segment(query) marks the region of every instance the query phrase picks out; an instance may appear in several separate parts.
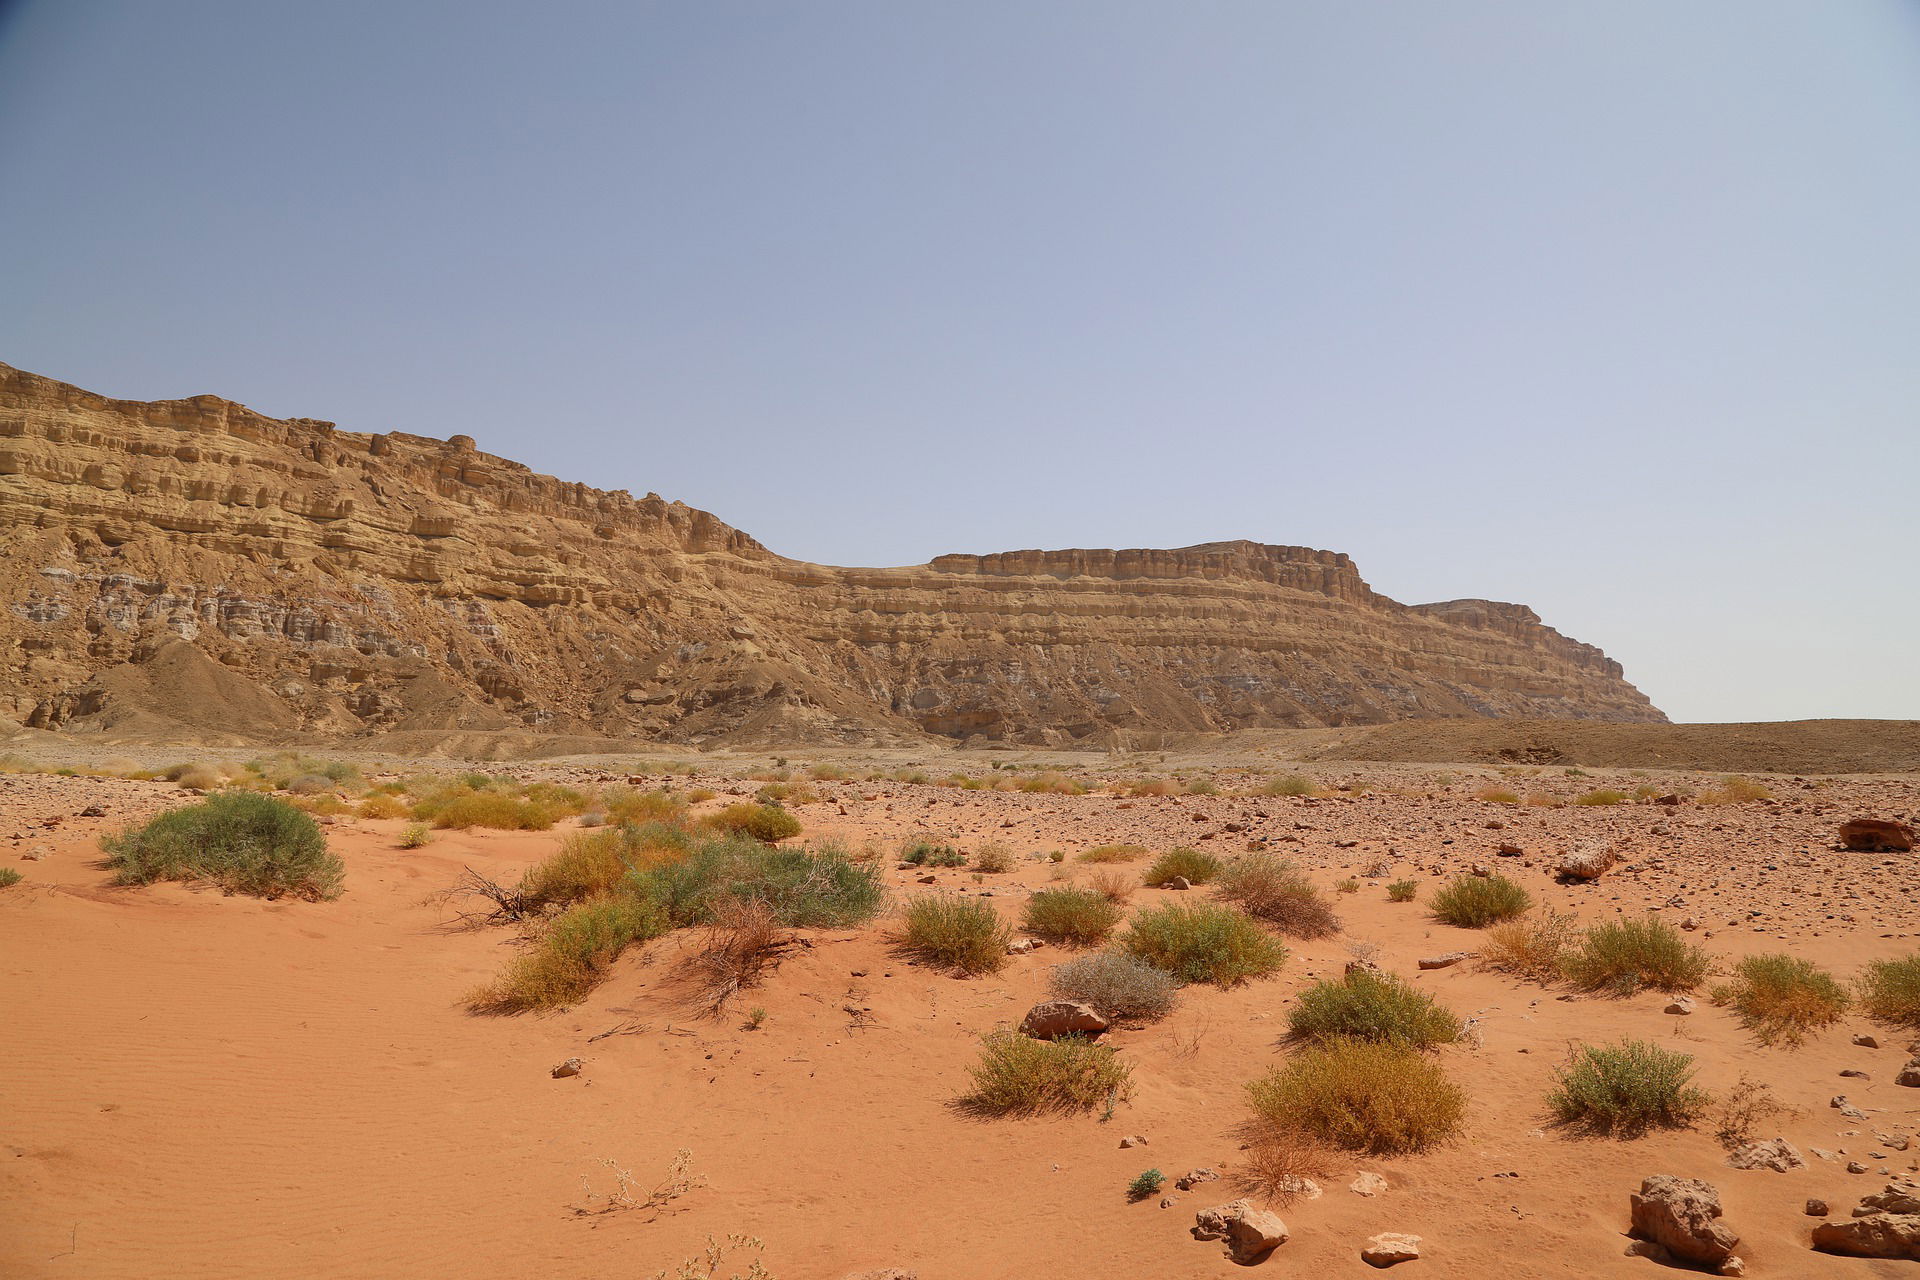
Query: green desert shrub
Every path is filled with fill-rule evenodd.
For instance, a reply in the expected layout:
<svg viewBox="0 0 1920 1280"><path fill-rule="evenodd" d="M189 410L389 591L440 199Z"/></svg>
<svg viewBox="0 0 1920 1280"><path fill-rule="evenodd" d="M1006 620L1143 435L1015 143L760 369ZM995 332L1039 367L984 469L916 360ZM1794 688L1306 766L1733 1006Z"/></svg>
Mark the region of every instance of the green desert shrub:
<svg viewBox="0 0 1920 1280"><path fill-rule="evenodd" d="M1454 1136L1466 1110L1466 1095L1436 1060L1406 1045L1340 1038L1293 1052L1285 1063L1246 1086L1258 1127L1274 1132L1301 1134L1335 1146L1375 1156L1422 1151Z"/></svg>
<svg viewBox="0 0 1920 1280"><path fill-rule="evenodd" d="M705 820L712 829L729 834L743 835L766 844L773 844L799 833L802 825L792 814L777 805L741 803L730 805Z"/></svg>
<svg viewBox="0 0 1920 1280"><path fill-rule="evenodd" d="M1564 955L1562 970L1573 984L1584 990L1627 995L1646 987L1665 992L1688 991L1701 984L1711 964L1704 949L1686 940L1680 930L1653 915L1641 919L1602 923L1589 928L1579 943Z"/></svg>
<svg viewBox="0 0 1920 1280"><path fill-rule="evenodd" d="M978 871L990 874L1004 873L1012 870L1014 863L1014 854L1007 846L995 843L990 843L978 847L974 852L972 862L973 868Z"/></svg>
<svg viewBox="0 0 1920 1280"><path fill-rule="evenodd" d="M423 847L431 843L434 837L432 828L424 823L413 823L403 830L399 840L399 846L404 849L414 849Z"/></svg>
<svg viewBox="0 0 1920 1280"><path fill-rule="evenodd" d="M519 890L531 908L568 905L612 892L633 869L620 828L606 828L566 836L557 852L526 870L521 879Z"/></svg>
<svg viewBox="0 0 1920 1280"><path fill-rule="evenodd" d="M479 1012L505 1013L553 1008L573 1004L588 995L625 948L665 934L673 925L657 903L629 894L614 894L579 903L554 918L529 949L509 962L497 980L469 996L468 1004Z"/></svg>
<svg viewBox="0 0 1920 1280"><path fill-rule="evenodd" d="M1298 774L1291 774L1271 778L1259 788L1259 794L1278 797L1283 796L1303 797L1316 795L1319 787L1312 779Z"/></svg>
<svg viewBox="0 0 1920 1280"><path fill-rule="evenodd" d="M936 844L926 841L915 841L907 845L901 856L901 861L916 866L939 867L963 867L967 860L965 855L952 846Z"/></svg>
<svg viewBox="0 0 1920 1280"><path fill-rule="evenodd" d="M1583 794L1575 799L1574 804L1582 806L1610 806L1628 803L1632 797L1618 790L1602 788Z"/></svg>
<svg viewBox="0 0 1920 1280"><path fill-rule="evenodd" d="M1074 1035L1047 1042L1003 1029L984 1036L980 1061L968 1069L973 1087L961 1102L973 1111L996 1115L1088 1110L1122 1100L1130 1094L1131 1067L1111 1048Z"/></svg>
<svg viewBox="0 0 1920 1280"><path fill-rule="evenodd" d="M1877 1020L1907 1027L1920 1027L1920 952L1908 957L1870 962L1858 981L1860 1000L1864 1013Z"/></svg>
<svg viewBox="0 0 1920 1280"><path fill-rule="evenodd" d="M1397 903L1411 902L1415 900L1418 890L1418 883L1410 879L1399 879L1387 885L1387 892L1389 901Z"/></svg>
<svg viewBox="0 0 1920 1280"><path fill-rule="evenodd" d="M1435 917L1446 923L1466 928L1479 928L1520 915L1531 906L1531 897L1521 885L1506 877L1498 874L1484 877L1470 875L1455 877L1434 894L1430 901L1430 909Z"/></svg>
<svg viewBox="0 0 1920 1280"><path fill-rule="evenodd" d="M1342 1037L1428 1048L1458 1040L1462 1027L1459 1018L1397 976L1357 968L1340 979L1325 979L1304 991L1289 1015L1289 1030L1297 1037L1322 1041Z"/></svg>
<svg viewBox="0 0 1920 1280"><path fill-rule="evenodd" d="M1088 945L1100 943L1117 926L1124 913L1121 907L1095 890L1075 887L1038 890L1028 899L1024 909L1023 926L1028 932L1052 942Z"/></svg>
<svg viewBox="0 0 1920 1280"><path fill-rule="evenodd" d="M1693 1057L1644 1041L1624 1040L1616 1045L1580 1047L1556 1074L1556 1085L1547 1098L1548 1106L1561 1123L1615 1136L1633 1136L1655 1127L1686 1127L1710 1101L1704 1092L1692 1086Z"/></svg>
<svg viewBox="0 0 1920 1280"><path fill-rule="evenodd" d="M20 872L13 868L0 868L0 888L10 887L21 882L23 878Z"/></svg>
<svg viewBox="0 0 1920 1280"><path fill-rule="evenodd" d="M1143 883L1153 886L1166 885L1179 876L1195 886L1211 882L1220 874L1222 867L1220 860L1208 854L1189 848L1177 848L1159 856L1143 875Z"/></svg>
<svg viewBox="0 0 1920 1280"><path fill-rule="evenodd" d="M1077 860L1097 864L1107 864L1136 861L1147 856L1151 852L1142 846L1122 844L1120 845L1106 845L1087 850L1077 855Z"/></svg>
<svg viewBox="0 0 1920 1280"><path fill-rule="evenodd" d="M1357 894L1361 887L1361 883L1357 878L1349 877L1336 882L1335 887L1337 892L1345 894Z"/></svg>
<svg viewBox="0 0 1920 1280"><path fill-rule="evenodd" d="M1050 979L1050 989L1056 997L1088 1003L1112 1021L1145 1022L1162 1018L1173 1009L1179 982L1172 974L1134 956L1120 952L1104 952L1080 957L1055 967Z"/></svg>
<svg viewBox="0 0 1920 1280"><path fill-rule="evenodd" d="M477 827L501 830L548 830L561 814L543 804L495 790L461 789L415 804L414 815L441 829L468 829Z"/></svg>
<svg viewBox="0 0 1920 1280"><path fill-rule="evenodd" d="M1242 911L1216 904L1168 902L1138 911L1119 942L1121 950L1168 972L1184 982L1206 982L1225 987L1278 970L1287 958L1287 949Z"/></svg>
<svg viewBox="0 0 1920 1280"><path fill-rule="evenodd" d="M311 817L283 801L252 791L221 792L200 803L162 813L140 827L125 830L101 841L120 884L146 884L161 880L207 880L230 892L269 897L288 895L314 900L334 898L341 892L345 865L327 849L324 835Z"/></svg>
<svg viewBox="0 0 1920 1280"><path fill-rule="evenodd" d="M1137 1201L1145 1199L1159 1193L1166 1181L1164 1174L1158 1168L1150 1168L1135 1177L1127 1186L1127 1195L1130 1200Z"/></svg>
<svg viewBox="0 0 1920 1280"><path fill-rule="evenodd" d="M601 792L597 811L603 814L607 823L615 825L638 825L653 822L676 822L685 815L688 801L684 796L663 790L642 790L626 787L614 787Z"/></svg>
<svg viewBox="0 0 1920 1280"><path fill-rule="evenodd" d="M1737 963L1730 981L1717 985L1711 993L1715 1004L1730 1005L1762 1043L1800 1044L1808 1032L1834 1024L1846 1011L1851 1001L1847 991L1831 974L1811 961L1784 953L1747 956Z"/></svg>
<svg viewBox="0 0 1920 1280"><path fill-rule="evenodd" d="M996 971L1004 965L1012 931L989 902L942 895L928 895L913 900L905 910L904 949L926 962L948 967L968 976Z"/></svg>
<svg viewBox="0 0 1920 1280"><path fill-rule="evenodd" d="M1245 912L1275 926L1282 934L1299 939L1318 939L1339 933L1341 923L1321 893L1293 864L1272 854L1257 853L1238 859L1224 868L1219 879L1219 896L1240 906Z"/></svg>
<svg viewBox="0 0 1920 1280"><path fill-rule="evenodd" d="M671 827L663 832L656 827L639 829L626 846L639 864L625 883L625 890L659 903L675 927L711 923L722 900L763 903L772 909L776 923L789 927L846 928L872 919L884 904L885 892L876 869L855 862L836 846L810 850L773 847L742 837L710 839L682 849L673 845ZM651 840L651 852L640 846Z"/></svg>

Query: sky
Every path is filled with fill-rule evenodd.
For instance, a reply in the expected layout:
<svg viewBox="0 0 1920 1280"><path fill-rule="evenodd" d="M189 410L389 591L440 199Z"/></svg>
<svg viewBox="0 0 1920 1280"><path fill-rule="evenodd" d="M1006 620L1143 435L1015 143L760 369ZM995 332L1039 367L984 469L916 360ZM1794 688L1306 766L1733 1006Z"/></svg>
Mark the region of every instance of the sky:
<svg viewBox="0 0 1920 1280"><path fill-rule="evenodd" d="M1525 602L1561 632L1600 646L1676 721L1920 716L1920 4L1880 0L1186 0L550 2L0 0L0 360L119 398L220 394L272 415L322 417L351 430L455 435L565 479L687 501L797 559L856 565L914 564L943 553L1253 540L1347 551L1374 588L1408 603L1472 596Z"/></svg>

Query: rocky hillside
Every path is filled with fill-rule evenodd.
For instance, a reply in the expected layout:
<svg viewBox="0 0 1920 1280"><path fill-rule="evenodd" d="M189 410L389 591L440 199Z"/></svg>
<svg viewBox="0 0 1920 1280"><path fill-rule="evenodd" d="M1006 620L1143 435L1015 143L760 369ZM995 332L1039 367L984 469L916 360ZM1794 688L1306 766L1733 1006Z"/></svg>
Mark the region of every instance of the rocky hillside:
<svg viewBox="0 0 1920 1280"><path fill-rule="evenodd" d="M910 569L847 569L786 560L704 511L558 480L477 450L472 439L348 433L320 420L274 420L212 395L150 403L113 400L0 364L0 713L37 728L235 741L378 735L385 741L503 732L687 741L912 741L922 736L1053 745L1141 740L1141 734L1464 717L1664 719L1599 650L1560 636L1524 606L1472 599L1406 607L1371 591L1344 554L1233 541L1172 550L1070 550L946 556Z"/></svg>

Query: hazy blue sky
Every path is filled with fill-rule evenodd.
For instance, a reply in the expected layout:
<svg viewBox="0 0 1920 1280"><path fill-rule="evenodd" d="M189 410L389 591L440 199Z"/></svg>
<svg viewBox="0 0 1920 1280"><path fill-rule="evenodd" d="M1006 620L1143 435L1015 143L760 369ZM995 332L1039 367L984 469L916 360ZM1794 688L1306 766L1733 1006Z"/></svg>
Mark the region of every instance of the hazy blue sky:
<svg viewBox="0 0 1920 1280"><path fill-rule="evenodd" d="M1049 2L565 3L28 0L0 31L0 360L125 398L220 393L273 415L332 418L348 429L454 434L562 477L687 500L795 557L849 564L910 564L944 552L1253 539L1349 551L1375 587L1408 603L1473 595L1528 602L1561 631L1602 646L1677 720L1920 715L1920 6L1890 0Z"/></svg>

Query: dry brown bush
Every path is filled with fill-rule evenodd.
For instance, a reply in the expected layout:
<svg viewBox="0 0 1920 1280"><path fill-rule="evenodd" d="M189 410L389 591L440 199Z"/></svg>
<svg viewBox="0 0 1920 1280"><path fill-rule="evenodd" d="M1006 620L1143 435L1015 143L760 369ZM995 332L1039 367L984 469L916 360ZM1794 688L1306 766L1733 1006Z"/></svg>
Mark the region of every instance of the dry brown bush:
<svg viewBox="0 0 1920 1280"><path fill-rule="evenodd" d="M721 897L712 906L713 921L706 928L702 947L689 966L702 1005L716 1015L736 992L759 982L790 941L772 906L759 900Z"/></svg>

